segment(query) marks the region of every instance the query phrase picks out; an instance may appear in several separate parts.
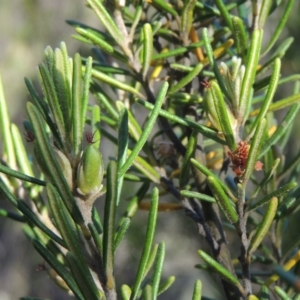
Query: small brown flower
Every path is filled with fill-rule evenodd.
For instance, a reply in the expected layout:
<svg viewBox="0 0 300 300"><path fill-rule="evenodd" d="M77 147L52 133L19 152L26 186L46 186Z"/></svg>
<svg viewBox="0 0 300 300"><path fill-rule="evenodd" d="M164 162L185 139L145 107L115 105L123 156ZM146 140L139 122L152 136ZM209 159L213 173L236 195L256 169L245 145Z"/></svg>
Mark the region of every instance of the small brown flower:
<svg viewBox="0 0 300 300"><path fill-rule="evenodd" d="M202 80L204 81L200 82L202 86L203 86L208 89L209 87L210 89L211 85L209 81L207 80Z"/></svg>
<svg viewBox="0 0 300 300"><path fill-rule="evenodd" d="M237 177L241 177L243 174L245 170L248 158L250 146L247 142L241 141L240 141L236 150L232 152L230 150L228 153L232 163L231 167ZM262 170L263 166L263 164L259 161L257 161L255 165L255 170L258 171Z"/></svg>
<svg viewBox="0 0 300 300"><path fill-rule="evenodd" d="M250 145L243 141L240 141L238 144L238 148L234 151L233 152L229 151L228 154L232 162L232 169L236 175L238 177L242 176L245 170L246 165L249 153Z"/></svg>

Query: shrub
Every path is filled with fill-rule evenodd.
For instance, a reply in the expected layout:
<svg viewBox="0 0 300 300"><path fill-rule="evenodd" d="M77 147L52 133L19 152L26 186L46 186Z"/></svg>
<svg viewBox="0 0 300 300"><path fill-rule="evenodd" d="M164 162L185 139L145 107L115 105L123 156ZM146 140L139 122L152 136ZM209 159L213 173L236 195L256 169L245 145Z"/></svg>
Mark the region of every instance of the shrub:
<svg viewBox="0 0 300 300"><path fill-rule="evenodd" d="M88 7L96 13L103 29L96 29L75 21L67 21L77 32L76 39L93 46L93 57L83 58L77 52L71 59L63 42L58 49L46 48L43 62L37 67L42 93L38 93L29 79L25 81L32 100L26 106L28 118L24 123L26 141L33 144L33 161L17 127L10 122L2 92L1 97L1 127L4 149L2 157L0 189L5 198L15 207L14 211L1 210L1 215L24 224L24 232L47 264L46 270L57 285L78 299L118 299L154 299L172 286L175 277L161 278L165 253L165 242L153 245L158 212L182 209L196 226L194 238L203 237L207 245L199 245L199 264L195 267L205 269L219 278L215 283L226 299L270 299L271 292L281 299L299 299L299 280L294 273L287 273L297 264L300 257L298 247L300 235L290 236L294 223L289 221L297 216L299 192L297 184L299 153L286 163L283 158L291 132L292 125L300 108L299 75L281 77L281 59L292 42L290 37L278 45L277 40L286 23L294 1L287 1L283 15L266 47L262 47L263 31L267 18L274 12L281 1L255 1L248 7L245 0L227 4L220 0L213 1L213 5L195 1L167 2L159 0L104 3L98 0L87 0ZM135 275L131 283L115 276L115 254L139 208L148 210L147 227L143 241L131 253L136 256L141 251L139 263L129 268ZM295 82L290 96L273 102L274 95L280 84ZM212 296L196 277L192 299L200 299L202 294ZM101 154L100 143L117 150L109 159ZM280 122L274 113L284 108L288 109ZM127 204L123 195L124 190L134 193ZM105 206L103 210L93 204L100 197ZM164 195L168 196L169 202L164 204ZM95 103L89 99L91 94L95 99ZM175 248L181 241L174 241Z"/></svg>

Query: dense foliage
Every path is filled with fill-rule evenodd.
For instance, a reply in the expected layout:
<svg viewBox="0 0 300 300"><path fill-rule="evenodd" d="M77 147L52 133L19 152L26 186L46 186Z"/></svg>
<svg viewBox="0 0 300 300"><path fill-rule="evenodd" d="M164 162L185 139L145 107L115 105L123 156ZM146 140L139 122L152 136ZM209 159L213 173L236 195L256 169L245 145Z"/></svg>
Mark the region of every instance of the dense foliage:
<svg viewBox="0 0 300 300"><path fill-rule="evenodd" d="M300 233L291 233L294 223L290 221L297 216L299 193L297 186L299 154L285 162L284 157L292 126L300 107L299 74L281 77L281 59L291 44L292 37L277 43L295 1L238 1L227 4L223 1L127 1L114 1L86 0L88 8L93 10L100 20L99 29L74 21L67 21L76 31L75 39L93 45L91 57L85 58L77 53L70 58L64 42L56 49L46 48L43 61L38 68L41 94L29 79L25 80L32 101L26 104L28 120L24 121L25 142L18 128L10 122L3 93L0 93L1 127L4 149L0 166L0 189L5 198L15 207L14 211L0 210L3 216L24 223L24 231L37 251L47 263L47 272L57 285L78 299L135 299L155 299L176 283L175 277L161 278L166 249L164 242L153 245L158 211L182 210L196 225L195 238L203 237L208 245L199 245L199 264L195 267L206 269L220 278L215 283L226 299L299 299L299 281L295 273L286 272L297 266L300 256ZM132 249L133 255L142 252L139 264L130 266L135 275L134 282L129 283L120 278L115 279L115 254L139 208L149 210L145 237L137 249ZM270 40L262 47L263 29L268 18L281 5L285 5L284 11ZM272 101L279 86L287 83L293 83L294 87L289 97ZM121 217L119 211L125 201L122 192L129 189L132 183L140 188L132 197ZM201 299L202 294L212 296L196 277L192 299ZM104 143L113 149L107 166L98 147ZM101 195L105 205L104 211L97 210L94 203ZM28 153L24 146L26 141L33 144L33 153ZM277 120L275 112L284 110L282 120ZM170 201L166 203L161 199L167 195ZM233 250L238 245L238 253Z"/></svg>

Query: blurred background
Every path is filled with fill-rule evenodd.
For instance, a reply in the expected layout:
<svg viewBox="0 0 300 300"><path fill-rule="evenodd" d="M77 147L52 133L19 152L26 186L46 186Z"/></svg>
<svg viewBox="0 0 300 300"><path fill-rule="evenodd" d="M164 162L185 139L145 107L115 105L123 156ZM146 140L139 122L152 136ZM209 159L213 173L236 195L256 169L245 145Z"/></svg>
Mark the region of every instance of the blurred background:
<svg viewBox="0 0 300 300"><path fill-rule="evenodd" d="M93 12L85 7L85 0L54 0L50 1L42 0L29 0L23 1L15 0L7 1L1 0L0 5L0 71L11 120L21 128L22 121L26 118L24 106L28 100L28 95L24 82L24 76L29 77L36 85L37 79L36 67L42 61L44 48L49 45L53 48L58 47L61 41L66 42L70 56L79 51L82 55L87 56L90 47L72 39L73 29L65 23L65 19L73 19L99 28L97 19ZM51 299L70 299L48 277L46 272L36 270L44 261L34 250L31 244L23 234L21 224L6 219L0 218L0 300L14 300L24 296L30 296ZM215 280L193 267L199 262L197 249L205 247L205 243L199 237L196 226L180 211L176 212L159 214L158 225L162 229L157 231L156 242L166 241L166 260L163 277L173 275L177 277L176 283L172 289L159 299L190 299L192 295L193 284L199 277L203 282L205 295L214 297L222 300L222 296L210 282ZM140 254L132 251L144 238L147 212L140 211L134 219L130 230L117 253L116 266L116 276L118 283L132 284ZM282 62L282 75L300 73L300 20L299 16L300 8L300 3L296 1L293 12L283 33L280 40L292 35L296 39ZM264 36L265 44L275 29L278 20L283 12L279 10L268 21ZM296 131L299 125L295 124L295 139L290 142L290 154L294 155L299 148L299 139ZM291 94L292 85L287 85L275 96L279 99ZM4 199L0 198L0 207L10 208ZM125 198L134 194L135 186L130 186L130 191ZM101 212L101 200L98 200L99 209ZM238 246L233 252L239 253ZM111 150L105 149L107 153Z"/></svg>

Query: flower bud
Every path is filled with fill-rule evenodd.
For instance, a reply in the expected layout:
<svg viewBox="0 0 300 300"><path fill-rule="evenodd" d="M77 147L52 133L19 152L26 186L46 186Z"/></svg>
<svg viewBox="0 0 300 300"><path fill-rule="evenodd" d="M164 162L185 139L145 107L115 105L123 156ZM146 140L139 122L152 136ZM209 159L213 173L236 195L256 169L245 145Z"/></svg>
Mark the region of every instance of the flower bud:
<svg viewBox="0 0 300 300"><path fill-rule="evenodd" d="M92 144L85 149L81 158L81 161L78 167L77 178L78 192L83 195L87 195L96 194L100 192L102 188L102 183L104 171L103 165L102 156L98 149Z"/></svg>

